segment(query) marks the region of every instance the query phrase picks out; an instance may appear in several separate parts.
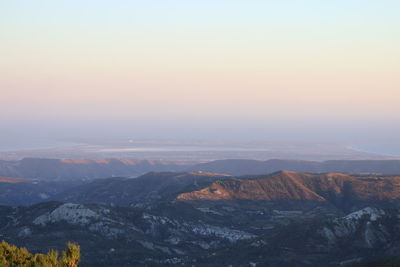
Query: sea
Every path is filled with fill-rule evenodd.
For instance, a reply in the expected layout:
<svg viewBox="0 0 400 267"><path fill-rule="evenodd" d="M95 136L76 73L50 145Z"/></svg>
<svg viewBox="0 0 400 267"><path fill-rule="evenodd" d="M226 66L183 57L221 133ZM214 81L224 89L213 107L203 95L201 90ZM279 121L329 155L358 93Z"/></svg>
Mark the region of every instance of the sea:
<svg viewBox="0 0 400 267"><path fill-rule="evenodd" d="M377 154L385 155L389 156L400 157L400 143L373 143L369 144L365 144L353 145L349 148L359 151Z"/></svg>

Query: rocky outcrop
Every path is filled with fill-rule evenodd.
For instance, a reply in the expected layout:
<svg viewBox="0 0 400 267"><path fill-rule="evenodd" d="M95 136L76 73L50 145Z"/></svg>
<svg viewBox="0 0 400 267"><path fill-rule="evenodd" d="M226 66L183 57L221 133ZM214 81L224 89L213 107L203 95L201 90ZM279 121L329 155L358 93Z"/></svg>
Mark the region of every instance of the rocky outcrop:
<svg viewBox="0 0 400 267"><path fill-rule="evenodd" d="M227 240L233 243L240 240L244 240L249 239L257 237L250 233L243 231L236 230L225 227L221 227L207 224L193 223L171 219L166 217L147 214L143 214L143 218L149 226L146 232L156 237L160 231L167 232L170 234L164 239L172 241L174 239L173 243L177 244L185 240L186 241L193 239L193 235L197 235L202 237L206 237L216 239L222 239Z"/></svg>
<svg viewBox="0 0 400 267"><path fill-rule="evenodd" d="M265 226L267 221L262 221L263 215L248 215L240 218L239 223L235 223L231 216L225 214L205 213L185 203L174 201L144 208L122 207L111 207L92 204L79 204L52 202L43 203L29 207L0 207L0 224L2 238L33 248L39 244L47 244L47 249L65 245L66 240L80 243L85 252L85 260L92 261L88 266L99 266L105 262L110 266L136 266L176 264L185 265L212 266L247 266L250 262L259 266L334 266L343 261L372 255L381 256L395 255L400 249L400 211L395 209L382 209L371 206L339 217L317 216L295 220L296 216L291 218L296 221L274 228L252 227ZM252 218L257 218L255 224L251 223ZM115 262L116 254L121 261Z"/></svg>
<svg viewBox="0 0 400 267"><path fill-rule="evenodd" d="M357 241L358 246L368 248L374 248L387 243L391 239L390 232L393 226L383 222L386 217L391 217L391 215L386 213L383 209L368 207L364 208L364 209L351 213L344 217L336 219L322 229L321 234L328 242L332 246L336 245L344 240L350 240Z"/></svg>
<svg viewBox="0 0 400 267"><path fill-rule="evenodd" d="M200 249L207 249L211 247L216 247L225 242L234 243L241 240L245 240L255 238L255 235L244 231L198 222L198 223L147 213L143 213L141 217L137 217L140 213L132 217L126 217L119 213L115 214L108 208L95 205L88 205L65 203L57 206L33 219L32 224L36 226L44 228L57 225L72 225L80 227L101 235L107 238L115 239L123 236L127 237L138 234L144 235L137 241L145 247L151 246L147 239L152 239L164 242L168 244L178 245L186 243L197 244ZM21 236L32 233L24 229L29 227L24 227L20 232ZM150 247L160 249L163 246L154 244ZM210 240L205 243L204 238Z"/></svg>
<svg viewBox="0 0 400 267"><path fill-rule="evenodd" d="M106 208L95 206L91 208L88 206L70 203L66 203L59 206L53 210L37 217L31 222L34 224L43 227L53 224L61 223L85 227L90 231L98 233L108 238L115 238L130 231L142 232L136 226L131 223L124 225L110 215L110 210Z"/></svg>
<svg viewBox="0 0 400 267"><path fill-rule="evenodd" d="M50 212L40 216L33 220L33 223L37 225L46 226L47 224L54 223L62 221L70 224L79 225L88 225L92 221L100 217L98 213L88 208L83 205L74 204L70 203L66 203L58 207L54 210Z"/></svg>

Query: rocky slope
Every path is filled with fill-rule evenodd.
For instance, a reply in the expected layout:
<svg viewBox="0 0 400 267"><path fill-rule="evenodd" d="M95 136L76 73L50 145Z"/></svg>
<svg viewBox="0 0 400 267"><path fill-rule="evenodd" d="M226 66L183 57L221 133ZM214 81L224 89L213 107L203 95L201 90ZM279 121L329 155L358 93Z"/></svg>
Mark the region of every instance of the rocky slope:
<svg viewBox="0 0 400 267"><path fill-rule="evenodd" d="M292 223L272 233L264 235L250 241L246 241L235 247L222 249L206 261L224 265L228 256L240 266L252 262L254 266L341 266L364 259L392 257L398 255L400 250L399 234L400 226L400 211L396 209L382 209L371 207L368 207L341 217L333 218L315 218L311 220Z"/></svg>
<svg viewBox="0 0 400 267"><path fill-rule="evenodd" d="M214 213L206 213L184 203L166 203L141 209L53 202L49 202L29 207L0 207L0 228L1 238L12 243L25 246L34 251L47 250L51 248L61 248L68 240L78 242L82 249L83 266L230 266L339 266L343 263L366 258L388 257L396 255L400 252L400 211L396 209L383 209L370 207L342 216L332 217L311 217L307 220L299 219L276 229L267 228L255 230L250 224L251 218L244 224L236 224L228 217Z"/></svg>
<svg viewBox="0 0 400 267"><path fill-rule="evenodd" d="M184 218L171 214L161 214L155 209L116 208L96 205L84 205L68 203L48 202L29 207L0 207L0 228L1 238L15 244L23 245L33 251L46 250L56 247L62 247L66 241L70 240L80 243L82 250L82 266L148 266L165 266L171 263L192 262L196 257L207 253L211 250L233 245L242 240L247 240L255 238L254 234L226 226L198 220L202 213L191 209L191 215Z"/></svg>

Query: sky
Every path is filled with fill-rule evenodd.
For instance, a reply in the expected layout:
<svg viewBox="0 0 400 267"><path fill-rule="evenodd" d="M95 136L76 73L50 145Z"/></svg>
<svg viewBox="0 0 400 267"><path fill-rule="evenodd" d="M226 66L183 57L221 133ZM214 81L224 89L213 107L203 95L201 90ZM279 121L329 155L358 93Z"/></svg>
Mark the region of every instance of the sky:
<svg viewBox="0 0 400 267"><path fill-rule="evenodd" d="M183 138L228 138L347 141L362 140L396 140L400 132L400 27L400 0L342 0L331 1L309 0L250 1L220 0L185 1L171 0L128 1L124 0L67 0L12 1L0 0L0 118L2 126L0 137L4 140L34 136L63 138L100 135L120 137Z"/></svg>

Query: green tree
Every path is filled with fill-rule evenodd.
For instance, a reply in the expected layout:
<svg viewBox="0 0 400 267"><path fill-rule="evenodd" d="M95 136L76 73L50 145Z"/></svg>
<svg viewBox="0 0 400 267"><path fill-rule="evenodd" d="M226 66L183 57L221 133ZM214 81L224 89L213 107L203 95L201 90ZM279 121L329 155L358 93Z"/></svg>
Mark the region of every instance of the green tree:
<svg viewBox="0 0 400 267"><path fill-rule="evenodd" d="M80 249L79 245L74 243L68 242L66 250L62 252L61 257L58 251L52 250L45 254L32 254L25 248L19 248L4 241L0 242L0 266L3 267L77 267L80 259Z"/></svg>
<svg viewBox="0 0 400 267"><path fill-rule="evenodd" d="M17 248L19 247L9 245L7 242L3 241L0 244L0 262L3 264L0 266L8 266L12 267L16 266L21 267L30 267L32 262L32 254L28 252L29 251L25 248Z"/></svg>
<svg viewBox="0 0 400 267"><path fill-rule="evenodd" d="M69 242L68 244L67 242L67 248L64 252L63 250L62 257L61 261L62 263L62 267L77 267L80 259L80 248L77 244Z"/></svg>

